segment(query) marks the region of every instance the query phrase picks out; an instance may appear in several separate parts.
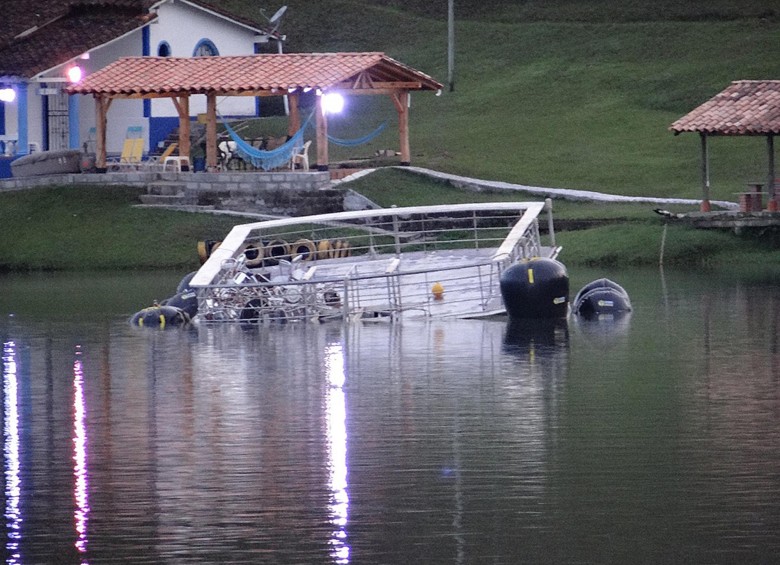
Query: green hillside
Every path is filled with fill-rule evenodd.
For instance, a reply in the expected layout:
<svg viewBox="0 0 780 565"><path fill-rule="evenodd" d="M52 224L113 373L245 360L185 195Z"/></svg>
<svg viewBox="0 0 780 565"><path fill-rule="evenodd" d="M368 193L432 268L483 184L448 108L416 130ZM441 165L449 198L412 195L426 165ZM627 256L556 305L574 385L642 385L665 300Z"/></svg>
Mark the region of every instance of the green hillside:
<svg viewBox="0 0 780 565"><path fill-rule="evenodd" d="M699 139L694 133L675 137L667 128L675 120L727 86L731 80L780 78L780 8L774 0L623 2L559 0L540 2L510 0L456 0L455 92L445 89L440 97L422 93L413 97L411 131L413 164L466 175L533 185L587 189L616 193L699 197ZM447 83L447 1L381 0L290 0L280 30L288 36L287 51L382 51ZM711 142L713 198L733 200L745 182L766 177L766 150L763 138L722 139ZM359 135L373 129L380 120L395 120L395 111L386 97L356 97L350 100L346 114L332 121L335 135ZM334 159L351 157L398 145L392 126L374 143L355 152L335 151ZM255 0L226 0L218 5L264 22ZM274 3L265 10L267 16L280 7Z"/></svg>

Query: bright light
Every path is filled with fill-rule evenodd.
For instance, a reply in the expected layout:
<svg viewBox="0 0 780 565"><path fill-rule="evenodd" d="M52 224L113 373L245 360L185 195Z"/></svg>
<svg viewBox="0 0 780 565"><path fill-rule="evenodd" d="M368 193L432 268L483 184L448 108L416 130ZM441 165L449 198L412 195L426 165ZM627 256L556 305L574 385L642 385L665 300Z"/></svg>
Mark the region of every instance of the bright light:
<svg viewBox="0 0 780 565"><path fill-rule="evenodd" d="M75 66L68 69L67 75L69 82L74 83L78 83L82 78L83 73L81 67Z"/></svg>
<svg viewBox="0 0 780 565"><path fill-rule="evenodd" d="M336 92L332 93L327 93L322 96L322 103L323 109L326 114L336 114L341 112L344 107L344 99L342 95Z"/></svg>
<svg viewBox="0 0 780 565"><path fill-rule="evenodd" d="M2 88L0 91L0 102L12 102L16 99L16 94L13 88Z"/></svg>

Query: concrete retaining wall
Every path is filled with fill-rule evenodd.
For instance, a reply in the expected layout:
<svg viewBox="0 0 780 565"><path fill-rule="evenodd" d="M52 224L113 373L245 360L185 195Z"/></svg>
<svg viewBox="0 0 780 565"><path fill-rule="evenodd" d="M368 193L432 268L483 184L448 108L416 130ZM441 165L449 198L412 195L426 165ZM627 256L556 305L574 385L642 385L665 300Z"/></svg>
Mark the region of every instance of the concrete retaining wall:
<svg viewBox="0 0 780 565"><path fill-rule="evenodd" d="M206 206L217 209L278 215L293 216L343 211L345 190L331 188L329 172L279 172L257 173L230 172L220 173L190 172L183 173L169 172L129 171L120 173L112 172L101 174L65 174L35 177L3 179L0 183L0 192L30 189L38 187L74 184L88 184L138 186L145 187L148 193L143 202L155 203L155 198L160 197L157 203L169 205L189 205Z"/></svg>
<svg viewBox="0 0 780 565"><path fill-rule="evenodd" d="M35 187L65 184L95 184L145 186L158 181L176 181L184 184L189 188L204 190L210 187L218 188L227 185L231 187L259 187L271 189L285 189L314 190L330 187L330 176L328 172L298 172L238 173L234 172L222 173L188 172L179 173L175 172L135 171L101 173L75 173L48 175L39 177L8 178L0 180L0 190L16 190Z"/></svg>

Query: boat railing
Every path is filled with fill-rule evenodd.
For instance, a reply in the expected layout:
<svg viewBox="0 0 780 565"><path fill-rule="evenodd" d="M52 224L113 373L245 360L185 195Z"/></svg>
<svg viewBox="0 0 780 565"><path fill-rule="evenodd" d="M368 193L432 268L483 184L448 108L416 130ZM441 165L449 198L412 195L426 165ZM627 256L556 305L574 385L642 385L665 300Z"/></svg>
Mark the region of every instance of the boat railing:
<svg viewBox="0 0 780 565"><path fill-rule="evenodd" d="M210 286L203 296L199 309L202 319L214 321L240 321L252 318L256 315L275 319L294 320L360 317L394 317L404 311L414 310L430 313L437 303L430 289L436 282L448 290L447 307L458 311L459 305L466 306L474 302L475 294L484 310L497 296L493 290L499 273L498 264L490 258L467 267L453 265L436 269L436 277L427 277L431 270L421 268L392 273L362 273L359 264L353 265L342 274L319 278L315 281L304 280L299 270L289 278L280 277L269 281L255 279L250 272L243 270L239 261L233 280ZM246 306L256 299L255 305ZM419 285L420 276L425 281Z"/></svg>
<svg viewBox="0 0 780 565"><path fill-rule="evenodd" d="M503 270L518 260L542 255L542 250L537 217L546 204L540 202L502 203L396 208L273 220L236 226L189 283L199 291L199 314L203 319L230 320L270 314L287 319L360 316L392 317L401 312L413 309L430 312L437 307L430 290L434 282L445 286L448 294L447 308L457 313L460 300L464 311L477 300L482 311L495 307L497 282Z"/></svg>

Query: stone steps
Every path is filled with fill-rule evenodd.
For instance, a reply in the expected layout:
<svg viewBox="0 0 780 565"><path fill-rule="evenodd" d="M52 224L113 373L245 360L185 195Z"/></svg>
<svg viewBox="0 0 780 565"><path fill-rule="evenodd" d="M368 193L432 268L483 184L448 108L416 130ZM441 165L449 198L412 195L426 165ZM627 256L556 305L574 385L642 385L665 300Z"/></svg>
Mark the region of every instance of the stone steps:
<svg viewBox="0 0 780 565"><path fill-rule="evenodd" d="M147 185L147 195L178 196L184 196L186 190L186 186L184 183L175 181L157 181L151 182Z"/></svg>
<svg viewBox="0 0 780 565"><path fill-rule="evenodd" d="M172 205L189 205L197 203L197 198L187 195L186 186L183 182L159 180L147 184L147 194L140 196L141 202L145 204Z"/></svg>

